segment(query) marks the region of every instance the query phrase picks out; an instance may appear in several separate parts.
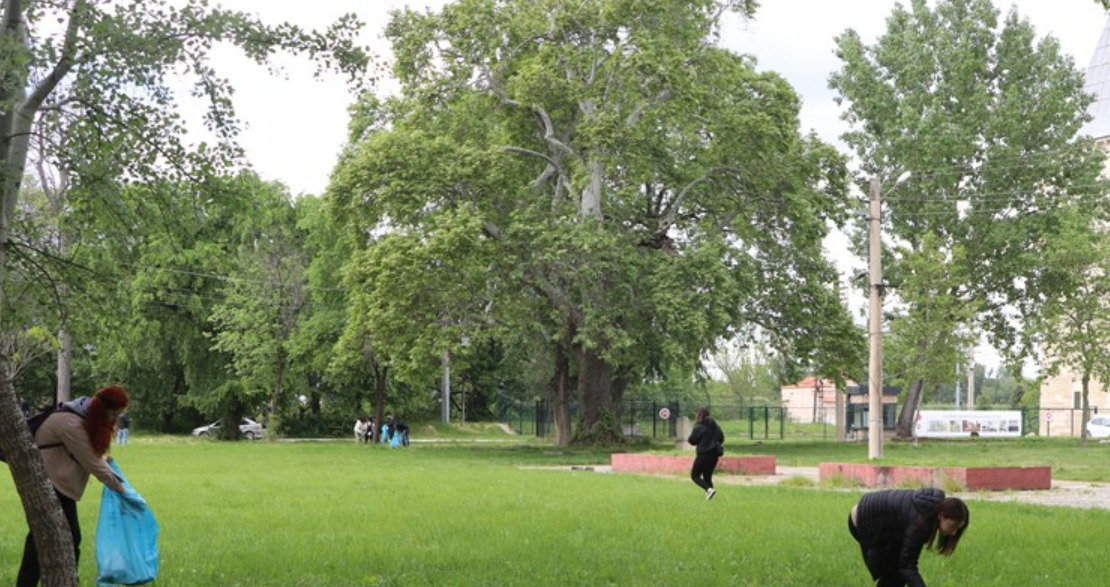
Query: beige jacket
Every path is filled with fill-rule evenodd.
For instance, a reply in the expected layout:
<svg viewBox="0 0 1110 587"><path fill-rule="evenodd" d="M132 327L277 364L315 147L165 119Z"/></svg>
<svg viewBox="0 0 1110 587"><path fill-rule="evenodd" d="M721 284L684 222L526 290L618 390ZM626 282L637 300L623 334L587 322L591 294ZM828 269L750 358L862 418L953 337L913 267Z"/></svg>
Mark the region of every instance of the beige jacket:
<svg viewBox="0 0 1110 587"><path fill-rule="evenodd" d="M35 433L35 444L41 447L58 443L63 445L40 449L48 476L51 482L59 492L76 501L81 499L91 473L97 477L103 484L118 492L124 491L122 484L112 471L105 458L95 454L84 426L84 420L78 415L70 412L58 411L47 418Z"/></svg>

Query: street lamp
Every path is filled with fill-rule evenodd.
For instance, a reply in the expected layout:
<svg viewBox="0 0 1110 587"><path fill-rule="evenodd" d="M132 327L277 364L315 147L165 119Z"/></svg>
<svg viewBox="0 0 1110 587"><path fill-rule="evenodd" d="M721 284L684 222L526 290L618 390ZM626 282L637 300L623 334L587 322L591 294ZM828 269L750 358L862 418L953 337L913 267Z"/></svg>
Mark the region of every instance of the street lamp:
<svg viewBox="0 0 1110 587"><path fill-rule="evenodd" d="M880 181L877 175L872 177L870 184L869 245L870 298L869 307L869 384L868 389L869 411L868 421L869 459L882 459L883 412L882 397L882 322L881 317L883 288L881 262L881 198ZM908 171L900 175L892 187L891 192L912 174Z"/></svg>

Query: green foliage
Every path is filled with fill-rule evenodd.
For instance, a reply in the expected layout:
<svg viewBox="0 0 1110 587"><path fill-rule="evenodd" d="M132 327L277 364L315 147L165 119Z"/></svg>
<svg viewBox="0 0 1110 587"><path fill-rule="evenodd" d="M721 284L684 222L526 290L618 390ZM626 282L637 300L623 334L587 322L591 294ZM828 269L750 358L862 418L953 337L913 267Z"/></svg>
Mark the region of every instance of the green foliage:
<svg viewBox="0 0 1110 587"><path fill-rule="evenodd" d="M738 402L744 405L780 405L781 393L781 386L779 374L779 365L770 358L763 345L754 344L747 348L733 345L720 345L711 358L712 366L723 375L726 401Z"/></svg>
<svg viewBox="0 0 1110 587"><path fill-rule="evenodd" d="M131 251L159 240L160 234L132 221L130 205L116 196L135 183L158 193L158 184L200 191L240 163L231 87L211 63L210 52L216 43L228 42L262 64L277 50L306 54L325 67L343 69L357 82L369 59L351 40L361 24L349 15L324 33L306 32L293 25L266 26L251 15L210 8L206 0L150 0L47 2L9 0L0 8L0 311L8 301L12 257L21 257L42 273L28 283L40 288L36 302L52 294L59 300L57 315L38 316L29 323L8 325L8 332L43 325L60 338L58 394L70 393L71 341L91 354L108 338L126 343L100 346L115 364L112 376L144 370L148 380L172 381L146 408L164 424L171 422L186 379L221 363L187 356L197 338L156 338L157 344L141 349L127 346L151 334L138 328L142 319L160 329L164 317L188 312L195 300L177 301L160 309L161 318L126 316L126 297L139 304L168 296L129 289L109 300L127 317L111 320L106 313L69 323L68 317L81 315L88 305L61 299L82 281L64 280L56 286L41 278L55 262L71 263L75 240L93 244L92 256L108 266L106 253L119 233L134 240L117 246ZM30 465L35 459L16 409L17 398L9 378L0 387L0 428L26 510L41 544L58 546L65 530L41 467ZM32 149L39 169L50 169L59 180L56 189L43 189L52 208L43 217L46 227L21 233L13 220L21 207L21 188ZM205 121L215 143L189 144L189 134L176 107L173 85L182 79L195 82L193 96L206 99ZM44 584L62 584L75 569L67 548L42 548ZM66 215L80 216L81 206L73 200L83 200L87 210L103 204L116 224L104 232L75 231ZM94 278L83 276L101 294L112 292L112 286L132 276L117 265ZM225 430L233 434L242 407L232 398L225 413ZM186 335L198 335L197 320L186 320ZM105 216L78 219L93 224L110 224ZM57 247L47 246L51 228L57 232ZM135 393L136 404L156 394ZM154 282L163 281L162 268L156 265ZM198 389L235 389L233 383ZM171 297L194 298L189 289ZM182 252L161 250L167 257ZM10 353L0 358L6 367ZM133 390L138 378L127 381Z"/></svg>
<svg viewBox="0 0 1110 587"><path fill-rule="evenodd" d="M1045 267L1046 278L1040 311L1028 335L1045 351L1043 363L1046 376L1051 376L1066 368L1080 380L1083 414L1080 428L1085 431L1090 415L1089 385L1094 381L1106 385L1110 380L1110 321L1105 317L1110 308L1110 284L1108 256L1110 252L1110 239L1103 223L1092 224L1081 209L1073 209L1070 214L1062 216L1056 238L1049 246Z"/></svg>
<svg viewBox="0 0 1110 587"><path fill-rule="evenodd" d="M211 50L220 43L237 47L262 66L278 53L305 55L321 68L344 72L355 89L362 89L369 56L353 41L362 23L348 14L323 31L307 31L289 23L269 25L249 14L212 7L203 1L170 2L165 0L114 2L82 0L73 3L5 2L0 40L0 142L4 247L0 265L16 274L4 274L4 318L19 329L40 325L73 338L73 392L86 394L105 381L125 381L133 396L136 419L165 429L195 406L228 405L223 399L197 399L226 386L228 357L209 348L208 310L223 292L215 281L235 269L224 231L236 229L235 218L251 211L241 205L244 185L225 178L243 164L235 139L240 127L234 108L232 86L211 60ZM192 84L192 98L206 107L207 137L187 132L178 105L180 83ZM48 366L41 361L24 377L27 398L54 396ZM40 172L35 186L19 189L29 155ZM24 309L11 313L9 295ZM14 229L6 222L17 213Z"/></svg>
<svg viewBox="0 0 1110 587"><path fill-rule="evenodd" d="M830 86L839 92L851 130L843 137L859 158L863 173L889 182L908 171L912 175L883 195L886 250L882 264L897 297L891 321L901 364L894 370L915 381L938 382L955 362L950 359L975 343L982 331L1013 365L1034 353L1033 334L1044 295L1055 287L1047 261L1054 242L1063 236L1066 216L1073 215L1093 227L1107 218L1106 186L1100 175L1105 154L1087 137L1078 137L1091 97L1083 93L1084 78L1053 37L1037 40L1033 26L1012 10L1003 20L990 0L943 0L935 4L914 0L908 6L896 5L887 21L887 31L872 45L865 45L856 31L848 30L837 38L837 52L844 66L830 78Z"/></svg>
<svg viewBox="0 0 1110 587"><path fill-rule="evenodd" d="M260 394L270 414L276 415L286 399L287 390L298 373L290 360L293 333L298 329L301 314L307 302L305 271L308 262L302 246L303 236L297 228L294 204L287 192L272 185L258 185L251 191L256 214L242 218L236 229L243 235L236 249L236 279L224 289L222 301L211 309L210 321L214 324L213 349L230 355L233 372L247 390Z"/></svg>
<svg viewBox="0 0 1110 587"><path fill-rule="evenodd" d="M398 11L387 28L403 90L400 99L360 101L351 128L352 141L328 191L337 217L366 241L366 252L348 266L348 288L355 293L348 335L370 334L374 347L411 382L429 379L444 348L464 357L460 337L517 340L522 334L575 359L581 401L604 407L628 383L694 373L702 355L735 330L761 328L792 365L817 364L834 378L860 370L862 338L837 301L834 269L822 258L820 243L829 222L843 221L847 212L845 165L834 149L798 132L798 97L779 75L758 72L751 61L712 44L721 10L738 9L750 15L754 2L491 2L463 0L437 12Z"/></svg>

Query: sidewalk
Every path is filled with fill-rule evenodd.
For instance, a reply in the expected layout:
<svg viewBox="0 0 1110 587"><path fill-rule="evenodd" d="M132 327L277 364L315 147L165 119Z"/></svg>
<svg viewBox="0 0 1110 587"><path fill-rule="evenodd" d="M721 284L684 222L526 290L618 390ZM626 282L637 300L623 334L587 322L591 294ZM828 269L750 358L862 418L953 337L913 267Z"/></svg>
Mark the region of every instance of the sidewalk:
<svg viewBox="0 0 1110 587"><path fill-rule="evenodd" d="M959 497L972 501L994 501L1020 503L1049 506L1105 509L1110 510L1110 483L1073 481L1052 479L1052 489L1033 491L987 491L958 493ZM815 484L819 483L819 471L817 467L799 467L777 466L775 475L718 475L713 478L716 483L734 485L772 485L779 484L789 479L801 477ZM610 473L612 468L608 465L570 467L571 470ZM848 491L856 491L860 489L843 488L833 490Z"/></svg>

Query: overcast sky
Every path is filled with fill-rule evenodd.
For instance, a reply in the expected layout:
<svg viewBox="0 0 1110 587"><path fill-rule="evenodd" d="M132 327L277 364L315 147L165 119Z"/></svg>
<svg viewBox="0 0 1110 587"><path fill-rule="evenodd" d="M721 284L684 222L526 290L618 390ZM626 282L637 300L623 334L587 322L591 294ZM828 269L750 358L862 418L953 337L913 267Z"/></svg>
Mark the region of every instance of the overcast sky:
<svg viewBox="0 0 1110 587"><path fill-rule="evenodd" d="M322 193L345 134L350 97L341 79L318 81L311 78L312 68L299 60L290 60L283 76L276 77L228 51L219 62L236 87L236 104L248 128L240 138L255 168L264 178L281 180L295 193ZM826 80L840 64L833 54L833 38L848 28L854 28L868 41L880 35L894 2L890 0L764 0L753 21L730 20L724 31L724 44L737 51L756 55L761 69L777 71L790 81L803 99L801 122L804 131L812 130L831 143L845 130ZM390 49L380 35L390 10L403 6L441 8L445 0L315 0L311 2L275 2L271 0L219 0L224 7L256 13L268 22L290 21L307 27L323 27L346 12L356 12L367 25L363 40L385 57ZM1053 34L1082 70L1087 67L1107 16L1093 0L996 0L996 5L1005 12L1012 6L1033 23L1039 35Z"/></svg>
<svg viewBox="0 0 1110 587"><path fill-rule="evenodd" d="M229 51L219 57L219 65L236 87L236 105L247 127L240 138L252 165L264 179L283 181L294 194L322 194L345 137L348 106L351 100L341 79L313 80L312 67L300 60L290 60L283 75L276 77ZM804 132L815 130L825 141L839 145L838 136L846 130L827 84L828 76L841 65L833 53L834 37L852 27L868 42L872 42L885 30L885 20L896 3L892 0L763 0L754 20L730 19L723 31L723 44L735 51L755 55L760 69L777 71L785 77L802 97L801 125ZM384 57L389 57L389 47L380 34L391 10L404 6L440 9L446 0L314 0L310 2L276 2L272 0L221 0L223 7L259 14L266 22L288 21L307 27L324 27L346 12L356 12L367 25L363 41ZM1054 35L1081 71L1087 68L1107 18L1105 11L1093 0L994 0L1004 15L1012 7L1032 22L1039 36ZM866 270L865 262L848 254L842 234L832 236L825 247L844 273ZM995 365L997 358L986 348L976 352L977 361ZM857 310L866 302L855 291L850 302Z"/></svg>

